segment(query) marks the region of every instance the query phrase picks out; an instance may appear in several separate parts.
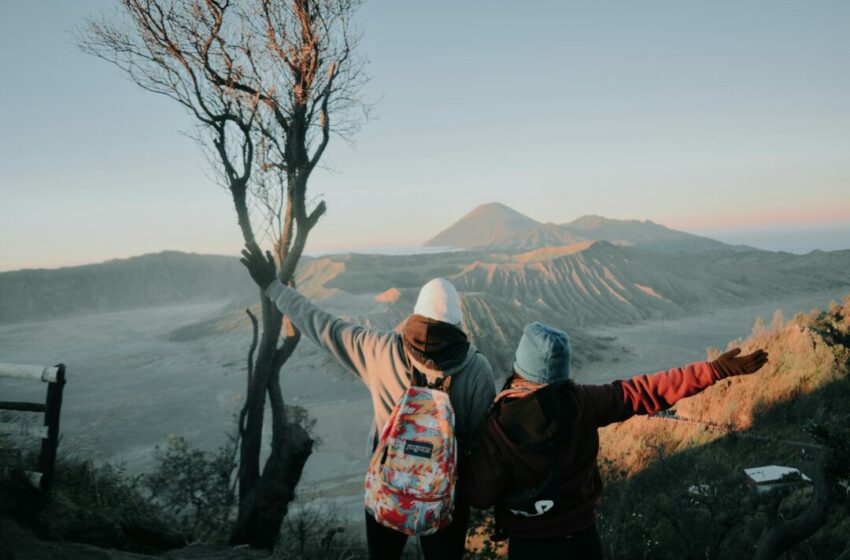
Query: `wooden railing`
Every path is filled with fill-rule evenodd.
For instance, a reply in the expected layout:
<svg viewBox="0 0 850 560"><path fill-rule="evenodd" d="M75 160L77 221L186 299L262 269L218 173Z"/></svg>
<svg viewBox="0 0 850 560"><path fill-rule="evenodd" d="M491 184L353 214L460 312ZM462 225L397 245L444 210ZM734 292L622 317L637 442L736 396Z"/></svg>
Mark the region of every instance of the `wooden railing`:
<svg viewBox="0 0 850 560"><path fill-rule="evenodd" d="M11 422L0 422L0 434L16 434L41 439L41 448L36 471L24 471L32 484L46 492L50 492L53 482L56 456L59 439L59 429L62 398L65 381L65 366L61 364L54 366L40 366L0 363L0 378L13 378L44 382L48 384L44 403L18 402L0 402L0 410L43 413L44 417L43 425L35 427Z"/></svg>

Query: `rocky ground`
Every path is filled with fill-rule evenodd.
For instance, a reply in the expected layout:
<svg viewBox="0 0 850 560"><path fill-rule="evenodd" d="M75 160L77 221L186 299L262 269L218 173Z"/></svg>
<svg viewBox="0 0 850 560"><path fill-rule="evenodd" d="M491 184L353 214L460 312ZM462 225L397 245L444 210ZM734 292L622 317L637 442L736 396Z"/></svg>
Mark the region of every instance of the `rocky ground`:
<svg viewBox="0 0 850 560"><path fill-rule="evenodd" d="M265 551L252 550L246 547L234 548L221 545L192 545L155 556L100 548L84 544L65 542L49 542L38 539L30 530L7 518L0 516L0 560L138 560L147 559L190 560L260 560L270 558L271 554Z"/></svg>

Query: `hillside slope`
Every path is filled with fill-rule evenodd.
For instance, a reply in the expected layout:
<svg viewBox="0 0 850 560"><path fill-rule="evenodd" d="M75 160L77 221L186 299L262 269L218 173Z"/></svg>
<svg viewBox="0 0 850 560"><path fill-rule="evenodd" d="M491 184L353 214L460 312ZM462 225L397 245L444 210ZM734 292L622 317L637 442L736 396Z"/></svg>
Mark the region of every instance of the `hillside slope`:
<svg viewBox="0 0 850 560"><path fill-rule="evenodd" d="M231 257L191 254L171 251L130 258L111 260L103 263L50 270L32 269L0 273L0 323L35 321L75 314L88 314L141 307L232 299L251 291L251 286L244 270L237 259Z"/></svg>
<svg viewBox="0 0 850 560"><path fill-rule="evenodd" d="M524 324L537 319L567 330L576 339L576 362L594 361L606 346L604 341L586 336L586 328L671 319L707 313L719 309L765 302L791 295L850 288L850 251L803 255L763 252L724 252L695 255L672 255L613 245L606 242L585 242L568 246L546 248L520 254L456 252L430 255L389 256L373 255L345 255L324 257L308 262L298 271L298 289L332 312L358 322L380 328L393 328L411 312L420 286L437 275L450 279L460 291L465 311L465 323L474 343L494 361L498 369L509 368L510 356ZM250 301L232 307L230 313L245 320L241 309ZM218 328L229 328L237 323L219 316Z"/></svg>
<svg viewBox="0 0 850 560"><path fill-rule="evenodd" d="M485 292L532 308L545 309L564 318L563 322L573 325L601 325L620 324L652 319L667 319L717 308L764 301L784 295L846 286L850 268L850 251L821 253L799 256L784 253L754 252L672 256L599 242L555 251L550 249L538 258L539 250L507 258L480 258L450 278L461 292Z"/></svg>
<svg viewBox="0 0 850 560"><path fill-rule="evenodd" d="M835 303L826 311L816 311L786 320L777 315L769 326L759 319L747 340L730 342L729 346L741 346L745 352L764 347L771 356L766 368L751 376L726 379L698 395L676 403L671 416L639 417L601 429L601 462L606 466L608 482L600 515L600 530L613 558L651 557L656 558L738 558L741 550L753 550L764 529L801 514L811 499L811 487L805 484L768 494L757 494L747 487L743 469L767 465L790 466L814 478L823 449L808 434L807 423L814 421L833 430L850 434L850 295L841 304ZM785 559L833 558L850 549L850 494L838 483L824 525L802 545L790 550ZM848 465L831 464L826 467L837 477L846 476Z"/></svg>

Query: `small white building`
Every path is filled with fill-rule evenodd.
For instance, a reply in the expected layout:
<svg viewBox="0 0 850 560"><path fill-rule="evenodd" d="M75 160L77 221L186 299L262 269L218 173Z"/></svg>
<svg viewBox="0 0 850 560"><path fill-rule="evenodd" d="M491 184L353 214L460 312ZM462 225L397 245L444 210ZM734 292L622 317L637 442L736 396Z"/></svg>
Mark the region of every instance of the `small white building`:
<svg viewBox="0 0 850 560"><path fill-rule="evenodd" d="M768 492L777 488L800 483L810 483L811 479L796 468L773 465L743 469L748 479L748 483L760 493Z"/></svg>

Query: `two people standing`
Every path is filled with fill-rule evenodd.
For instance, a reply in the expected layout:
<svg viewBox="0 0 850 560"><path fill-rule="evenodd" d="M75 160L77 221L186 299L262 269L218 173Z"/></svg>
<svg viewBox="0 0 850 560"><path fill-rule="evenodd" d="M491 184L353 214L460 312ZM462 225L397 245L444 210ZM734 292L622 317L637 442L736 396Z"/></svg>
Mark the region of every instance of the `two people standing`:
<svg viewBox="0 0 850 560"><path fill-rule="evenodd" d="M367 328L330 315L276 279L274 259L249 246L241 259L256 283L301 332L362 380L370 392L374 409L372 445L417 372L431 383L450 376L448 395L454 409L458 452L458 476L453 519L447 527L420 539L426 559L462 559L464 551L470 504L483 509L494 505L498 528L509 538L509 558L603 558L595 522L595 507L603 486L597 464L598 428L639 415L658 412L728 376L754 373L767 362L767 354L761 350L744 357L737 348L710 362L703 362L602 385L579 385L570 379L571 347L566 333L537 322L526 326L517 349L511 377L497 397L492 369L486 358L471 345L462 329L461 301L452 283L438 277L422 287L413 314L407 318L401 333ZM366 530L370 559L399 559L408 536L379 523L366 511Z"/></svg>

